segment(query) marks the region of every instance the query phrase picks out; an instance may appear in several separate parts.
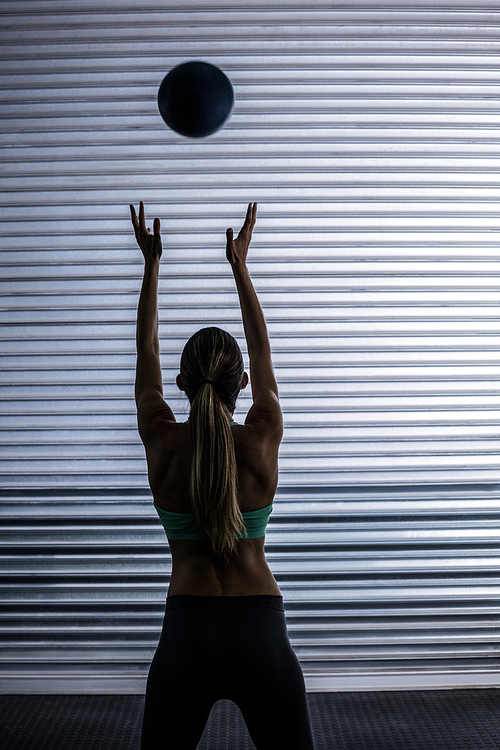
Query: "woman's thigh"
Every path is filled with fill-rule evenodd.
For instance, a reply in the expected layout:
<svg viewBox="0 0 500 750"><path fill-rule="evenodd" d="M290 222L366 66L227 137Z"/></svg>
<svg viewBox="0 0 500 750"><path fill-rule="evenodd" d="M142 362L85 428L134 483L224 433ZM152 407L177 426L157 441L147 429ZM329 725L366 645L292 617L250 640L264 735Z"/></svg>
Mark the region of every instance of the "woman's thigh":
<svg viewBox="0 0 500 750"><path fill-rule="evenodd" d="M232 698L241 710L246 725L257 750L274 750L281 747L290 750L313 750L313 741L304 678L298 659L289 642L285 622L278 615L273 623L269 623L266 634L256 632L251 647L247 646L247 660L242 665L242 680Z"/></svg>
<svg viewBox="0 0 500 750"><path fill-rule="evenodd" d="M152 681L148 680L142 728L140 750L196 750L202 735L213 704L206 701L205 696L197 695L195 691L183 688L177 689L166 689L163 683L158 686L157 681L154 677Z"/></svg>
<svg viewBox="0 0 500 750"><path fill-rule="evenodd" d="M196 639L192 629L183 627L183 623L176 614L166 612L165 618L161 637L149 670L147 683L141 741L141 750L195 750L203 733L209 714L216 697L213 691L214 684L209 668L208 658L202 658L196 647Z"/></svg>

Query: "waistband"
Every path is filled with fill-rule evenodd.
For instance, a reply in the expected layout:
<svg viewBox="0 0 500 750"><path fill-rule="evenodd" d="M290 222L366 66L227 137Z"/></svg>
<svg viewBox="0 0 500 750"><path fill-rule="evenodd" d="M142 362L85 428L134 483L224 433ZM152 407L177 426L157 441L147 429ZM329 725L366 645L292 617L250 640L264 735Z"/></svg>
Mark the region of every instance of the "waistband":
<svg viewBox="0 0 500 750"><path fill-rule="evenodd" d="M169 610L188 607L232 606L252 606L265 607L279 610L284 612L283 596L277 595L261 595L239 596L209 596L187 595L173 595L166 598L166 610Z"/></svg>

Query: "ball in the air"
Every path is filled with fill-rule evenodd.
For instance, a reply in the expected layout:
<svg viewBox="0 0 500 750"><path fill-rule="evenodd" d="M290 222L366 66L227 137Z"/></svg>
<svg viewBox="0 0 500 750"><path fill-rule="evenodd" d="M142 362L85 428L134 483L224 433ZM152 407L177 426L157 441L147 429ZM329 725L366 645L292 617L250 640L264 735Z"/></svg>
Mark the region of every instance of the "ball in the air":
<svg viewBox="0 0 500 750"><path fill-rule="evenodd" d="M193 138L202 138L210 135L221 129L230 116L234 106L234 93L232 84L226 75L217 67L211 64L199 61L192 61L176 66L163 79L158 92L158 105L161 116L169 127L181 135Z"/></svg>

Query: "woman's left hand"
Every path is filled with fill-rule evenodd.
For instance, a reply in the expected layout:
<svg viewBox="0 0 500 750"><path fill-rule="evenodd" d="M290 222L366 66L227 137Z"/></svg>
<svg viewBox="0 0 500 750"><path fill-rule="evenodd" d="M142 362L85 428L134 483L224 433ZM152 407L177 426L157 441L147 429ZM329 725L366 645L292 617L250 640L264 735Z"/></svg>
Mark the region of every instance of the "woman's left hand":
<svg viewBox="0 0 500 750"><path fill-rule="evenodd" d="M159 218L154 218L154 231L152 236L150 228L146 229L144 205L142 201L140 202L139 217L137 217L134 206L130 205L133 226L137 242L144 256L146 262L149 260L159 260L162 253L162 246L160 232L160 222Z"/></svg>

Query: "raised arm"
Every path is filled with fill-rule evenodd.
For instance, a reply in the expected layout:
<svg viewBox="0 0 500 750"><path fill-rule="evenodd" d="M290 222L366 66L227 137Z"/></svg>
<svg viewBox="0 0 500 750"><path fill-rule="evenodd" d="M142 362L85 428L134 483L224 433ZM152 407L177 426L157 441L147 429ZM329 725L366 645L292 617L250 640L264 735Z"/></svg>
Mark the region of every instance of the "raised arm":
<svg viewBox="0 0 500 750"><path fill-rule="evenodd" d="M249 204L245 222L236 240L233 239L233 229L227 229L227 246L226 255L233 272L239 297L250 362L250 379L254 404L248 414L247 421L265 421L282 430L282 420L278 388L273 369L271 350L265 319L246 264L248 250L256 220L257 204Z"/></svg>
<svg viewBox="0 0 500 750"><path fill-rule="evenodd" d="M145 443L154 438L158 430L158 425L165 421L175 421L174 414L163 398L162 376L160 362L158 331L158 310L157 303L158 281L162 246L160 232L160 221L157 217L154 221L154 234L146 229L144 205L141 201L138 218L133 205L130 206L132 222L137 242L143 254L145 263L143 281L139 301L137 317L136 338L137 355L135 387L135 397L138 415L138 424L141 437Z"/></svg>

